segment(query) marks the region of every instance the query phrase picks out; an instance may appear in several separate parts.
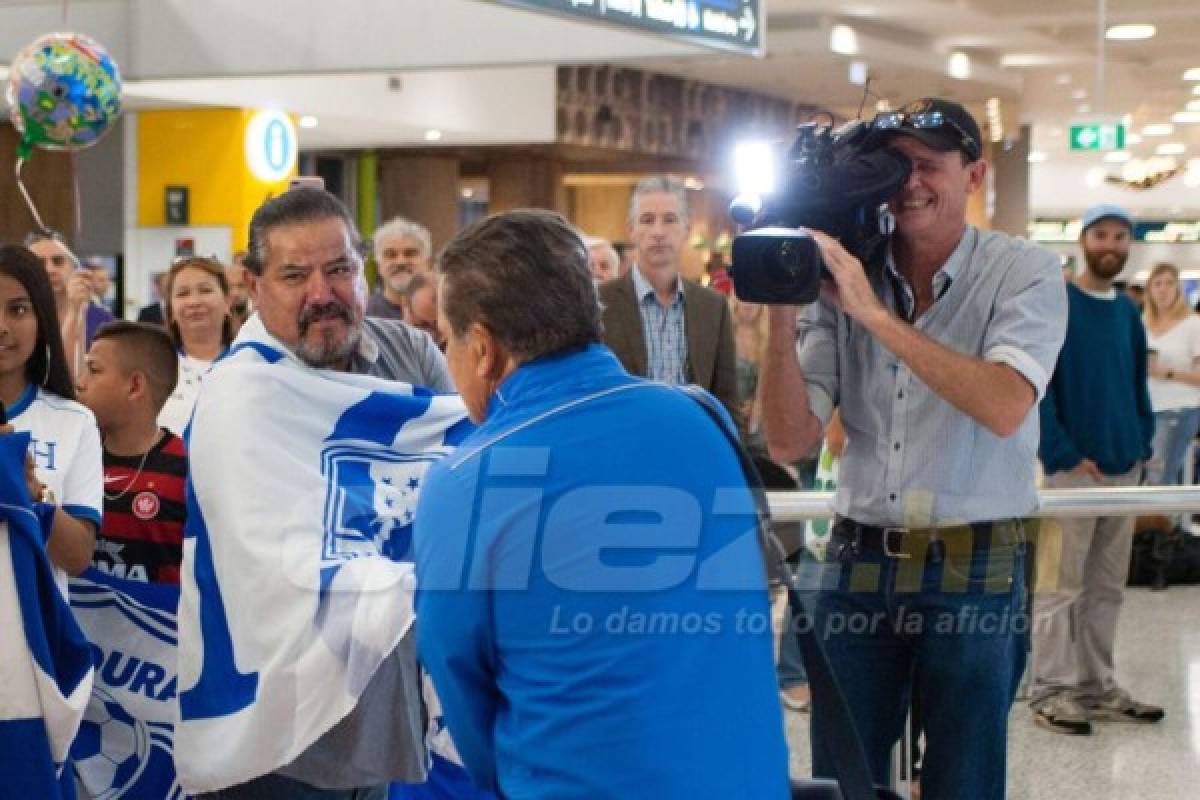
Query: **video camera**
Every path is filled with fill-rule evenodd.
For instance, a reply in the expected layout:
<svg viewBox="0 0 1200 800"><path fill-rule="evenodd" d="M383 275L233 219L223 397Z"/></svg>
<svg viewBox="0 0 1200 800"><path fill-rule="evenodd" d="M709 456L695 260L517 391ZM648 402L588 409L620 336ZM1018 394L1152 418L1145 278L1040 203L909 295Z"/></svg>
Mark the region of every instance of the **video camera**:
<svg viewBox="0 0 1200 800"><path fill-rule="evenodd" d="M886 244L896 225L886 202L906 183L913 167L906 157L882 146L880 132L857 120L835 131L828 125L812 122L799 125L797 137L789 150L780 189L763 198L743 194L734 200L730 210L733 220L752 229L734 238L731 275L737 297L748 302L771 304L807 304L818 298L821 276L827 276L816 241L799 227L819 230L834 237L869 270L881 268L886 256Z"/></svg>

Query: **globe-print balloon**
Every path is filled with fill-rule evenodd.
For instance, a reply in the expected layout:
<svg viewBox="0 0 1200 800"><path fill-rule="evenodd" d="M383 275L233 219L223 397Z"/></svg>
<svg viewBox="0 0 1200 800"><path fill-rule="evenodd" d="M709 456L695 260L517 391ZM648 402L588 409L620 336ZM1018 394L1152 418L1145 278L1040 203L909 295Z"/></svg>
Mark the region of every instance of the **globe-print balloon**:
<svg viewBox="0 0 1200 800"><path fill-rule="evenodd" d="M18 53L11 63L7 95L12 122L22 138L18 155L25 159L33 147L62 150L78 150L95 144L113 124L120 114L121 79L117 65L101 45L85 35L73 33L50 33L39 38Z"/></svg>

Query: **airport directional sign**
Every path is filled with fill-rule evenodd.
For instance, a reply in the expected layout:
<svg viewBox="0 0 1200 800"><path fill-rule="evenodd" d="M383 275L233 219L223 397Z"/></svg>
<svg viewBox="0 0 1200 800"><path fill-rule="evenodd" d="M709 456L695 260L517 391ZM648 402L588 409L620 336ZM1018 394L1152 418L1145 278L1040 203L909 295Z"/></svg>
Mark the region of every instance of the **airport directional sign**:
<svg viewBox="0 0 1200 800"><path fill-rule="evenodd" d="M707 46L759 55L763 53L766 0L495 0L501 4L546 11L579 19L599 21L648 32L664 34Z"/></svg>

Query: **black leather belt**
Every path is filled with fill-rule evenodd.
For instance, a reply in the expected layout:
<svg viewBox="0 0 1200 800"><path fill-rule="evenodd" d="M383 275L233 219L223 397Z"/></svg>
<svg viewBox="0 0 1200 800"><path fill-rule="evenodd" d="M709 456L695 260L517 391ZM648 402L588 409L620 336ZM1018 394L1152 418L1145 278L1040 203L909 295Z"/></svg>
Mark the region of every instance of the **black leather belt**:
<svg viewBox="0 0 1200 800"><path fill-rule="evenodd" d="M989 549L995 545L1001 546L1018 544L1024 541L1023 526L1020 519L1008 519L982 522L946 527L912 528L866 525L844 517L837 517L831 538L844 545L851 545L859 552L879 553L892 558L910 558L917 554L949 548L955 550L962 546L961 539L968 537L972 552Z"/></svg>

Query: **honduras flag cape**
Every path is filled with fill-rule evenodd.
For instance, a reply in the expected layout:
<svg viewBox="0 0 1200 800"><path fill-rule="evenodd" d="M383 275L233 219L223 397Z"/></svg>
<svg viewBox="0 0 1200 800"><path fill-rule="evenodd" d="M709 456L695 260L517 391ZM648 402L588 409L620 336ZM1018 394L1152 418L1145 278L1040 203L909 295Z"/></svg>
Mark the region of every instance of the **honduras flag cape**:
<svg viewBox="0 0 1200 800"><path fill-rule="evenodd" d="M269 335L256 315L245 324L232 351L207 374L188 430L189 474L179 622L179 725L176 731L176 766L181 784L191 793L213 791L256 778L287 765L354 709L361 691L413 624L414 569L411 560L411 529L417 490L430 463L448 453L469 431L461 399L394 382L305 366Z"/></svg>
<svg viewBox="0 0 1200 800"><path fill-rule="evenodd" d="M92 644L96 673L90 701L71 753L81 800L120 798L124 800L179 800L184 794L176 780L173 753L174 720L176 716L176 609L179 598L178 586L143 583L106 575L93 568L70 582L70 602L79 624Z"/></svg>
<svg viewBox="0 0 1200 800"><path fill-rule="evenodd" d="M25 455L31 438L28 433L0 435L0 796L19 798L58 798L64 796L59 778L88 701L93 678L91 652L56 584L44 550L43 522L32 508L24 478Z"/></svg>

